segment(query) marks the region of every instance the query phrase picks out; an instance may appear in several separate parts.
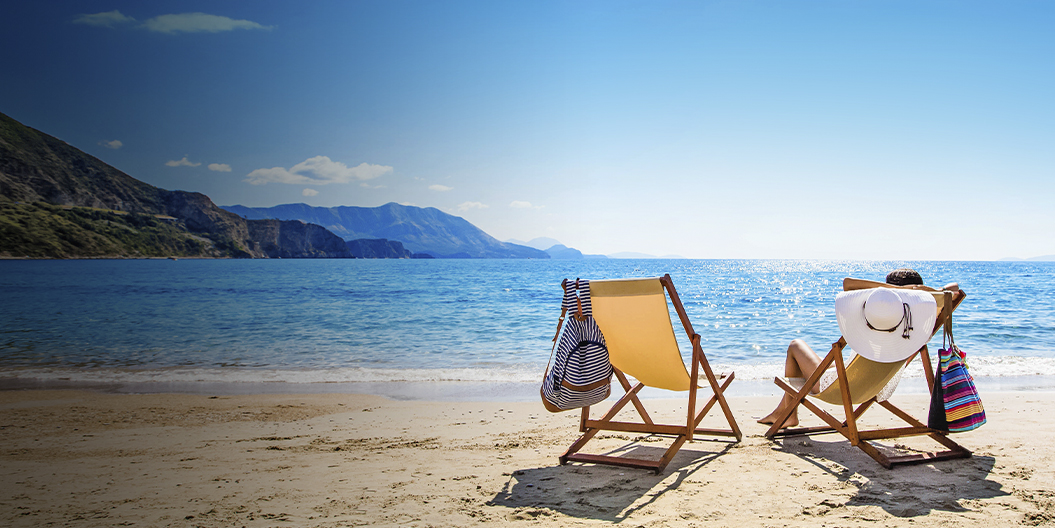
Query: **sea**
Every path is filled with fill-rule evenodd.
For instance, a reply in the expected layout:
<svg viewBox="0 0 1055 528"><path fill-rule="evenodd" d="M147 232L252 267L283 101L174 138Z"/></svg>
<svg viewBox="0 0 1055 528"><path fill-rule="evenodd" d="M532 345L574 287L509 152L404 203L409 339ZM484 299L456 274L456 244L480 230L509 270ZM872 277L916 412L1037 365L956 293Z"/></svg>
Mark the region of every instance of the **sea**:
<svg viewBox="0 0 1055 528"><path fill-rule="evenodd" d="M1055 263L1044 262L620 259L548 260L382 260L306 259L234 260L0 260L0 389L41 388L84 388L120 392L262 393L341 392L374 393L402 399L534 400L549 359L560 308L562 280L671 276L713 369L736 372L733 394L777 394L772 378L782 374L787 345L793 338L802 338L823 356L839 334L833 303L845 277L882 280L891 268L914 267L933 287L956 281L968 295L954 317L954 335L981 390L1055 390ZM923 392L922 368L908 369L902 384ZM674 324L684 357L690 354L688 339ZM932 352L942 345L940 333L930 344Z"/></svg>

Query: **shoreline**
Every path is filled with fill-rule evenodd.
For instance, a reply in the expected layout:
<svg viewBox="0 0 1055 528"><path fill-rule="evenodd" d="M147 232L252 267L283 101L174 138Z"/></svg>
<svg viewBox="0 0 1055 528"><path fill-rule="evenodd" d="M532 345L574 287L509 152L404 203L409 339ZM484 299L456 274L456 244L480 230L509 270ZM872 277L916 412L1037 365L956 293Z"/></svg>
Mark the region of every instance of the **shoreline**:
<svg viewBox="0 0 1055 528"><path fill-rule="evenodd" d="M439 401L532 402L539 401L539 382L465 381L366 381L362 382L204 381L151 381L147 382L97 381L0 377L0 391L53 390L77 390L108 394L147 394L242 395L352 394L380 396L395 400L418 401ZM1055 376L1025 376L975 377L975 383L980 393L995 392L1055 393ZM725 393L730 397L777 397L782 393L771 380L745 379L736 378ZM921 377L905 377L898 386L896 394L919 395L927 393ZM673 392L645 387L640 393L642 399L670 399ZM622 395L622 390L613 381L612 395L607 400L613 401Z"/></svg>
<svg viewBox="0 0 1055 528"><path fill-rule="evenodd" d="M1045 410L1055 403L1055 392L982 392L990 422L978 430L954 438L974 453L973 458L885 469L836 435L798 437L772 442L761 436L765 428L753 421L771 408L772 397L729 397L729 403L745 437L740 443L702 439L686 444L662 474L611 466L559 465L556 458L577 436L579 412L547 413L538 402L496 402L404 401L363 394L281 394L259 395L124 394L64 390L0 390L0 429L6 437L0 460L0 524L15 527L54 524L85 526L143 525L152 526L478 526L482 525L583 526L628 522L630 526L890 526L901 528L923 525L988 526L1055 523L1055 453L1038 447L1037 440L1055 433ZM628 449L647 456L663 450L668 440L635 434L599 436L597 450ZM650 400L652 417L669 423L683 418L684 400ZM927 404L925 395L895 395L893 402L918 417ZM868 411L866 418L884 426L884 412ZM712 411L702 426L722 420ZM804 424L817 420L804 414Z"/></svg>

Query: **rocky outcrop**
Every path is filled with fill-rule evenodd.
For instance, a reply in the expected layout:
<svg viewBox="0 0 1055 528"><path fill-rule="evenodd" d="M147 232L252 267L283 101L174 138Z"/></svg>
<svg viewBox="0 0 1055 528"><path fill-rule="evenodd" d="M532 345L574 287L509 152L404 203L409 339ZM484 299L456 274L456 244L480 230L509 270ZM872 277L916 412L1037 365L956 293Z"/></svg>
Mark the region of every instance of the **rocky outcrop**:
<svg viewBox="0 0 1055 528"><path fill-rule="evenodd" d="M396 258L411 258L412 254L409 250L405 249L402 243L385 239L358 239L346 241L347 246L355 258L381 258L385 259Z"/></svg>
<svg viewBox="0 0 1055 528"><path fill-rule="evenodd" d="M352 254L343 239L320 226L297 221L259 220L244 221L248 228L249 239L253 251L258 251L268 258L351 258Z"/></svg>

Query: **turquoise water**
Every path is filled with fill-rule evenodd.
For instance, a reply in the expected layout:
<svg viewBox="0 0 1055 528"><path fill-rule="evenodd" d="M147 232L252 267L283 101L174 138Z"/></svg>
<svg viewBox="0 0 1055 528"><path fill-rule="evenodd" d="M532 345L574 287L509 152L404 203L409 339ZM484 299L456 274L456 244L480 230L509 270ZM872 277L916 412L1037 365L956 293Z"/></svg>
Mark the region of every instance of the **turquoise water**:
<svg viewBox="0 0 1055 528"><path fill-rule="evenodd" d="M228 381L340 382L427 381L537 382L547 361L561 297L562 278L620 278L671 275L710 360L718 368L736 369L738 379L767 379L781 372L787 342L801 337L823 352L838 335L833 300L845 276L882 280L889 268L916 267L932 286L957 281L969 296L957 313L955 329L958 345L967 351L975 376L1055 376L1055 263L995 262L892 262L741 260L612 260L564 261L486 260L179 260L0 261L0 378L151 382ZM676 324L685 354L687 344Z"/></svg>

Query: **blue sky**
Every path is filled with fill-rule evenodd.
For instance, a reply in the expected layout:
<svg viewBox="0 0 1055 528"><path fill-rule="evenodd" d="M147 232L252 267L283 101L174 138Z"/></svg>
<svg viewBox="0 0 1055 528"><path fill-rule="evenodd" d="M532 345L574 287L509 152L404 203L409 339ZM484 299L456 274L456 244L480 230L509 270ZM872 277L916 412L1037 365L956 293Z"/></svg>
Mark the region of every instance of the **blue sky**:
<svg viewBox="0 0 1055 528"><path fill-rule="evenodd" d="M464 217L499 239L550 237L588 253L641 252L703 258L984 259L1055 254L1055 4L1050 2L750 1L726 2L453 2L384 0L365 2L4 2L0 9L0 112L68 142L141 180L161 187L203 192L222 205L270 206L285 203L374 206L392 201L443 210Z"/></svg>

